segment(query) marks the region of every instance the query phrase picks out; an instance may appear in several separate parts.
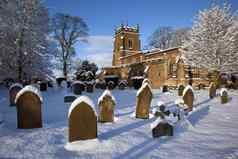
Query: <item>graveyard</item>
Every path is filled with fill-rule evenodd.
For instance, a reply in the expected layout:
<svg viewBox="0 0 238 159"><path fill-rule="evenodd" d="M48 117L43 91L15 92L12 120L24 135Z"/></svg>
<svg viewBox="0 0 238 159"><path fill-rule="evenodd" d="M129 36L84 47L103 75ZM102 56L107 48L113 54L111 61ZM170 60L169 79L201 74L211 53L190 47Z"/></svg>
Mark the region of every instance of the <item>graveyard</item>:
<svg viewBox="0 0 238 159"><path fill-rule="evenodd" d="M237 104L238 100L238 91L234 90L229 90L229 102L225 104L221 104L221 99L219 95L213 98L209 97L208 89L200 90L194 90L194 113L189 115L178 124L174 128L172 136L164 136L157 138L153 138L151 126L155 123L158 118L153 113L153 109L157 108L159 103L163 103L167 107L173 107L182 97L178 95L178 90L170 90L164 93L159 89L152 89L153 97L150 106L148 118L136 118L136 99L139 91L131 88L127 88L123 90L116 88L110 91L106 91L102 89L95 89L93 93L82 92L78 99L82 101L87 98L89 105L94 105L92 112L94 122L80 130L84 134L91 136L87 131L91 129L94 137L88 140L78 140L72 143L69 142L69 136L74 134L76 130L69 134L69 111L73 116L74 109L70 107L71 103L64 103L64 97L68 89L59 87L49 88L45 91L40 92L42 100L42 127L31 129L17 129L17 115L16 108L9 105L9 100L8 89L1 87L0 92L1 96L0 105L1 103L0 111L2 114L3 122L0 129L0 154L1 158L95 158L151 158L155 157L168 158L172 156L178 156L178 158L207 158L221 158L238 157L237 144L238 132L237 128L238 112ZM108 94L114 96L108 101L114 104L114 118L112 123L110 117L99 117L100 111L103 104L109 105L103 101L108 98ZM100 120L109 120L110 122L103 122L96 119L96 114ZM93 127L93 123L97 125L96 130ZM76 115L75 118L79 121L79 116ZM76 113L78 108L74 106ZM105 116L109 113L104 111ZM84 113L81 115L91 116ZM79 102L74 102L76 106ZM217 90L217 94L221 93Z"/></svg>

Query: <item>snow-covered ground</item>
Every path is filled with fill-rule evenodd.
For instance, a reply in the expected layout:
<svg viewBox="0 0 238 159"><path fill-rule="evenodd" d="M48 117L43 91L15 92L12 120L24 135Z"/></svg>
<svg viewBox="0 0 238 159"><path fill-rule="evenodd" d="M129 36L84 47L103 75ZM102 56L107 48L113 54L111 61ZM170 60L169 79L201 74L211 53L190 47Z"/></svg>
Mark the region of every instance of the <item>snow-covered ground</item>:
<svg viewBox="0 0 238 159"><path fill-rule="evenodd" d="M98 122L98 139L77 144L79 151L68 151L72 145L67 145L68 137L68 131L67 120L68 110L70 105L64 104L63 99L65 91L58 89L52 89L42 93L43 97L43 128L27 130L21 130L16 128L16 112L15 107L8 107L8 93L7 89L0 87L0 112L4 120L4 124L0 129L0 158L87 158L116 158L120 159L127 158L156 158L166 159L177 158L186 159L199 158L219 159L223 158L232 159L238 158L238 91L228 91L232 98L229 104L221 105L218 97L209 101L207 90L195 91L195 104L197 107L210 106L188 118L190 119L176 130L174 137L166 137L158 139L153 139L150 127L155 118L147 120L137 119L133 118L131 114L135 111L136 91L131 89L125 90L113 90L112 93L116 100L116 110L115 114L118 120L114 123L104 124ZM177 91L162 94L160 90L153 90L154 97L152 103L153 107L158 101L162 101L167 105L173 105L175 100L178 98ZM93 94L83 93L89 96L93 101L96 106L97 100L103 92L102 90L96 90Z"/></svg>

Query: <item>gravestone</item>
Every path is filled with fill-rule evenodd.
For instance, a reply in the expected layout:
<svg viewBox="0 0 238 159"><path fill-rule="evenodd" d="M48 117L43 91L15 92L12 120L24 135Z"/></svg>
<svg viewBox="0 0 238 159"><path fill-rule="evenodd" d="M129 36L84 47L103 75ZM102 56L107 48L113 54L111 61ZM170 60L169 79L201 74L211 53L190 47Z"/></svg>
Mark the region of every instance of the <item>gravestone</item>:
<svg viewBox="0 0 238 159"><path fill-rule="evenodd" d="M182 85L179 85L178 90L178 96L182 96L183 94L183 90L186 88Z"/></svg>
<svg viewBox="0 0 238 159"><path fill-rule="evenodd" d="M114 89L115 85L116 84L112 81L109 81L108 84L108 89L110 90Z"/></svg>
<svg viewBox="0 0 238 159"><path fill-rule="evenodd" d="M187 85L183 92L183 96L184 104L188 107L188 111L192 111L193 107L194 95L192 86L188 85L188 87Z"/></svg>
<svg viewBox="0 0 238 159"><path fill-rule="evenodd" d="M221 104L225 104L228 103L229 98L228 97L228 91L224 88L222 88L220 92L221 100Z"/></svg>
<svg viewBox="0 0 238 159"><path fill-rule="evenodd" d="M168 86L166 85L164 85L163 84L162 89L163 94L164 92L168 92Z"/></svg>
<svg viewBox="0 0 238 159"><path fill-rule="evenodd" d="M10 106L14 106L15 104L15 100L17 93L24 87L20 84L18 83L14 83L16 84L11 85L9 89L9 98Z"/></svg>
<svg viewBox="0 0 238 159"><path fill-rule="evenodd" d="M40 87L40 91L47 91L47 83L45 82L41 82L39 83Z"/></svg>
<svg viewBox="0 0 238 159"><path fill-rule="evenodd" d="M163 136L173 136L173 127L170 123L163 119L160 119L162 120L158 122L156 121L154 122L157 122L155 126L152 129L152 135L155 139L156 138Z"/></svg>
<svg viewBox="0 0 238 159"><path fill-rule="evenodd" d="M137 92L136 109L136 118L148 119L149 118L149 114L150 106L152 99L152 92L151 88L148 83L145 83Z"/></svg>
<svg viewBox="0 0 238 159"><path fill-rule="evenodd" d="M93 102L86 96L82 96L78 98L71 104L68 114L69 136L69 142L77 141L80 140L84 140L93 139L97 138L97 117Z"/></svg>
<svg viewBox="0 0 238 159"><path fill-rule="evenodd" d="M82 94L80 93L85 90L85 84L83 82L79 81L74 81L76 82L73 82L72 86L72 90L74 94L78 95Z"/></svg>
<svg viewBox="0 0 238 159"><path fill-rule="evenodd" d="M67 103L72 103L77 97L75 95L71 94L68 94L64 96L64 102Z"/></svg>
<svg viewBox="0 0 238 159"><path fill-rule="evenodd" d="M151 81L147 78L145 78L142 83L143 86L145 83L148 83L151 87L152 85Z"/></svg>
<svg viewBox="0 0 238 159"><path fill-rule="evenodd" d="M210 99L214 99L212 98L216 97L216 87L214 83L212 82L209 86L209 95Z"/></svg>
<svg viewBox="0 0 238 159"><path fill-rule="evenodd" d="M120 90L124 90L128 85L127 81L125 80L123 80L119 82L118 87Z"/></svg>
<svg viewBox="0 0 238 159"><path fill-rule="evenodd" d="M41 109L42 101L43 103L42 97L39 91L36 87L28 85L19 91L16 97L15 101L17 106L16 105L17 111L17 127L21 129L41 128L42 126L42 118Z"/></svg>
<svg viewBox="0 0 238 159"><path fill-rule="evenodd" d="M113 122L114 120L114 112L115 106L116 104L115 99L109 90L105 90L98 100L99 110L100 114L99 117L99 121L102 122Z"/></svg>
<svg viewBox="0 0 238 159"><path fill-rule="evenodd" d="M86 92L91 93L93 93L94 89L94 82L87 82L86 85Z"/></svg>

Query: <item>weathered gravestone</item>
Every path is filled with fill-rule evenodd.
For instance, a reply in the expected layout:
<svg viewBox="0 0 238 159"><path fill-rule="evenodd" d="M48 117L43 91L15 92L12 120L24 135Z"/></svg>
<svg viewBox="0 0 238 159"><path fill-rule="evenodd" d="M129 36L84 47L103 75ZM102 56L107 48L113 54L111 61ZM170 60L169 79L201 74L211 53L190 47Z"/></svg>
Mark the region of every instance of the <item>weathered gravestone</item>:
<svg viewBox="0 0 238 159"><path fill-rule="evenodd" d="M183 92L185 88L183 85L179 85L178 90L178 96L182 96L183 94Z"/></svg>
<svg viewBox="0 0 238 159"><path fill-rule="evenodd" d="M153 126L151 126L152 130L152 135L155 139L156 138L163 136L173 136L173 128L172 124L170 124L167 120L159 118L153 123Z"/></svg>
<svg viewBox="0 0 238 159"><path fill-rule="evenodd" d="M91 93L93 93L94 89L94 81L89 81L91 82L86 82L86 92Z"/></svg>
<svg viewBox="0 0 238 159"><path fill-rule="evenodd" d="M80 95L83 90L84 92L85 88L85 84L83 82L79 81L75 81L74 83L73 81L72 87L73 93L77 95Z"/></svg>
<svg viewBox="0 0 238 159"><path fill-rule="evenodd" d="M188 107L188 111L192 111L193 107L194 95L192 86L188 85L188 87L187 85L183 92L183 96L184 104Z"/></svg>
<svg viewBox="0 0 238 159"><path fill-rule="evenodd" d="M11 85L9 89L9 98L10 106L14 106L15 104L15 100L17 93L24 87L20 84L18 83L14 83L16 84Z"/></svg>
<svg viewBox="0 0 238 159"><path fill-rule="evenodd" d="M170 114L170 112L167 108L164 103L159 101L157 105L157 108L155 108L154 114L156 117L160 117L169 116Z"/></svg>
<svg viewBox="0 0 238 159"><path fill-rule="evenodd" d="M69 134L69 142L71 142L81 140L85 140L97 138L97 117L94 105L92 101L86 96L82 96L78 98L71 104L68 114Z"/></svg>
<svg viewBox="0 0 238 159"><path fill-rule="evenodd" d="M228 103L229 98L228 97L228 91L224 88L222 88L220 92L221 100L221 104L225 104Z"/></svg>
<svg viewBox="0 0 238 159"><path fill-rule="evenodd" d="M108 89L110 90L114 89L115 85L116 84L112 81L109 81L108 84Z"/></svg>
<svg viewBox="0 0 238 159"><path fill-rule="evenodd" d="M100 112L99 119L100 122L113 122L114 120L114 111L116 103L115 100L114 96L113 96L109 90L105 90L99 99L98 98L99 112Z"/></svg>
<svg viewBox="0 0 238 159"><path fill-rule="evenodd" d="M41 128L42 126L42 120L41 107L43 100L41 95L39 91L36 87L29 85L25 87L18 92L15 100L17 107L17 127L22 129Z"/></svg>
<svg viewBox="0 0 238 159"><path fill-rule="evenodd" d="M152 99L152 92L151 88L148 83L144 83L146 84L142 85L140 89L139 89L137 93L136 108L136 118L148 119L149 118L149 114L150 106Z"/></svg>
<svg viewBox="0 0 238 159"><path fill-rule="evenodd" d="M214 83L212 82L209 86L209 96L211 100L213 98L216 97L216 87Z"/></svg>
<svg viewBox="0 0 238 159"><path fill-rule="evenodd" d="M39 83L40 87L40 91L47 91L47 83L45 82L41 82Z"/></svg>
<svg viewBox="0 0 238 159"><path fill-rule="evenodd" d="M163 84L162 89L163 94L164 92L168 92L168 86L166 85L164 85Z"/></svg>
<svg viewBox="0 0 238 159"><path fill-rule="evenodd" d="M147 78L145 78L142 83L143 86L145 83L148 83L151 87L152 85L151 81Z"/></svg>
<svg viewBox="0 0 238 159"><path fill-rule="evenodd" d="M70 103L74 101L77 97L75 95L71 94L68 94L64 96L64 102L66 103Z"/></svg>
<svg viewBox="0 0 238 159"><path fill-rule="evenodd" d="M118 87L120 90L124 90L128 85L128 82L125 80L121 80L118 85Z"/></svg>

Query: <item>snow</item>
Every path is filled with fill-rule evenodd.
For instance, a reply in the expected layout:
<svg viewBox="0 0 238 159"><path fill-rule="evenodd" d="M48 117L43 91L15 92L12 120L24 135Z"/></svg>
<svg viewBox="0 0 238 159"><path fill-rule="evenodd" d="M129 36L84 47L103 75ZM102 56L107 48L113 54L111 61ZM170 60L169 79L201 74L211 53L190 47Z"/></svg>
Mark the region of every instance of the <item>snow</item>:
<svg viewBox="0 0 238 159"><path fill-rule="evenodd" d="M221 96L224 92L228 92L226 88L221 88L220 93Z"/></svg>
<svg viewBox="0 0 238 159"><path fill-rule="evenodd" d="M148 83L144 83L137 92L137 96L139 96L140 93L147 87L149 87L149 89L152 93L152 88L151 87Z"/></svg>
<svg viewBox="0 0 238 159"><path fill-rule="evenodd" d="M143 79L145 77L141 76L134 76L130 79Z"/></svg>
<svg viewBox="0 0 238 159"><path fill-rule="evenodd" d="M72 85L79 84L85 85L86 84L82 81L74 81L72 84Z"/></svg>
<svg viewBox="0 0 238 159"><path fill-rule="evenodd" d="M93 102L89 97L85 96L80 96L80 97L75 100L74 100L69 109L68 114L68 119L70 117L71 113L79 104L83 102L87 104L91 107L97 117L97 115L96 110Z"/></svg>
<svg viewBox="0 0 238 159"><path fill-rule="evenodd" d="M28 85L26 86L18 92L15 99L15 103L17 103L17 102L21 95L22 95L27 92L31 92L38 96L41 102L43 102L43 98L40 91L39 90L39 89L34 86L30 85Z"/></svg>
<svg viewBox="0 0 238 159"><path fill-rule="evenodd" d="M144 71L144 73L146 73L147 74L149 70L150 67L148 66L147 65Z"/></svg>
<svg viewBox="0 0 238 159"><path fill-rule="evenodd" d="M102 100L103 102L104 97L106 96L110 96L115 103L116 103L116 99L115 98L112 94L110 90L106 89L103 93L98 99L98 105Z"/></svg>
<svg viewBox="0 0 238 159"><path fill-rule="evenodd" d="M238 122L238 109L237 105L238 101L238 91L229 90L229 93L232 98L226 107L222 106L220 102L220 98L209 99L208 90L195 90L194 94L197 98L194 104L195 112L182 121L177 122L174 128L174 137L154 139L151 132L150 126L156 119L155 117L145 120L130 117L131 113L135 111L137 90L131 89L120 90L118 89L111 90L117 101L117 107L115 107L115 116L120 119L117 122L108 124L98 123L98 136L97 140L92 140L77 144L72 145L68 145L68 110L70 105L64 103L63 99L64 95L64 90L57 88L50 88L45 92L41 92L44 99L42 106L43 123L44 127L39 129L24 130L16 129L17 122L16 109L8 106L8 89L4 88L0 86L0 113L4 119L4 123L0 129L0 158L33 158L37 159L46 158L94 158L92 159L100 158L109 159L114 158L118 159L153 158L158 158L169 159L173 158L180 159L202 159L207 158L212 159L229 158L233 159L238 157ZM163 94L159 89L153 89L154 98L151 105L157 105L158 101L164 101L165 105L171 107L175 106L174 101L179 98L177 94L177 90L171 90L171 94ZM82 92L86 95L95 103L104 91L96 88L94 93Z"/></svg>
<svg viewBox="0 0 238 159"><path fill-rule="evenodd" d="M19 83L15 83L11 85L9 89L10 90L14 87L18 87L23 88L23 85Z"/></svg>
<svg viewBox="0 0 238 159"><path fill-rule="evenodd" d="M183 91L183 97L189 89L192 90L193 94L194 92L193 87L191 85L187 85Z"/></svg>

